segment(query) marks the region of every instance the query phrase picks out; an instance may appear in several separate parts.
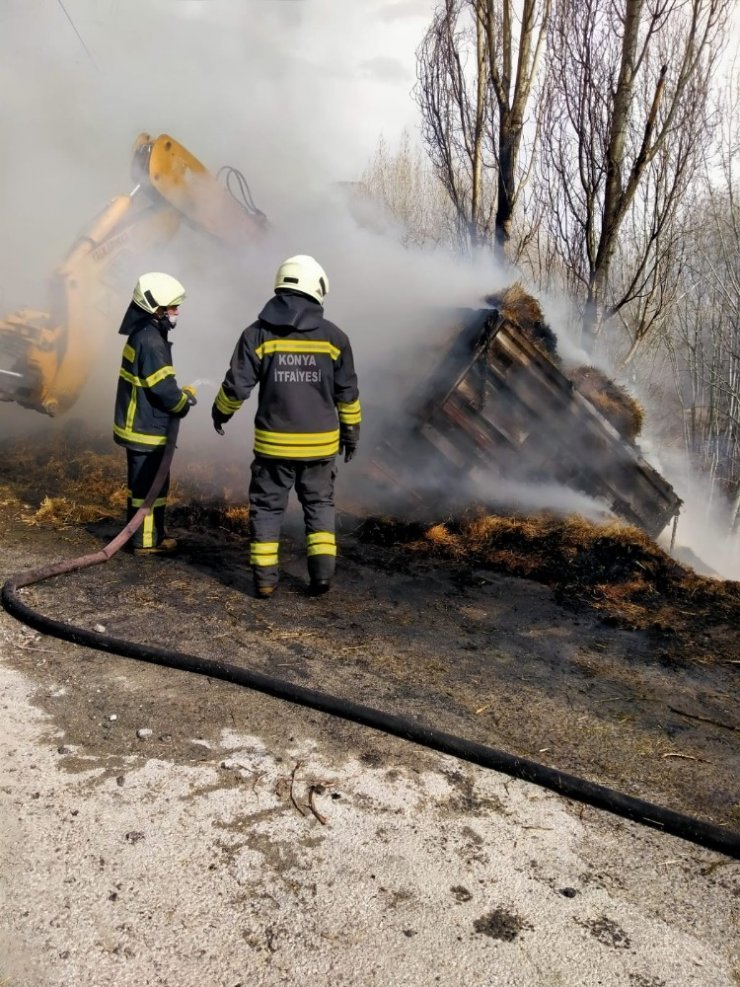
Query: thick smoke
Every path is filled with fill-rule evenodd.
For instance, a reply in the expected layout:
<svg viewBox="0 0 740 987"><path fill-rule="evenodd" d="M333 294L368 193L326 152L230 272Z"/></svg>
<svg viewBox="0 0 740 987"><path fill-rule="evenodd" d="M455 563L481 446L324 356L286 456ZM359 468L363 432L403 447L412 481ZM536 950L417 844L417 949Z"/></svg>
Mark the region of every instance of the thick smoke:
<svg viewBox="0 0 740 987"><path fill-rule="evenodd" d="M421 307L468 296L473 273L454 270L442 257L413 256L353 223L335 183L356 178L371 155L385 121L394 121L399 130L412 117L413 47L428 18L430 3L361 2L343 6L340 18L332 2L157 2L150 4L71 0L63 7L48 3L41 12L18 2L4 7L0 76L15 102L6 112L0 177L7 194L0 205L3 236L0 298L3 313L20 306L44 308L47 280L74 240L113 195L130 193L129 156L134 138L142 131L173 134L214 173L224 164L243 171L256 202L270 219L270 235L237 250L183 228L168 246L139 253L139 270L164 269L180 277L189 291L175 338L178 376L220 380L236 337L271 293L275 267L284 256L299 252L314 253L329 273L332 286L326 313L351 333L359 361L381 354L414 330L410 319ZM107 361L84 391L110 403L106 390L120 347L115 318L101 358ZM388 54L401 27L409 43L403 61ZM131 288L117 271L122 313ZM397 110L407 102L408 116Z"/></svg>
<svg viewBox="0 0 740 987"><path fill-rule="evenodd" d="M325 312L352 337L363 393L379 406L397 401L403 381L400 353L414 365L425 344L434 308L471 303L503 281L486 263L459 265L442 253L413 253L353 219L340 182L356 179L371 155L383 126L394 120L398 131L416 115L411 98L414 47L428 20L431 2L361 2L343 6L340 18L332 2L161 2L151 4L69 1L63 6L49 3L39 12L17 2L4 9L2 77L16 101L8 115L1 179L13 193L1 202L3 278L0 287L3 314L21 306L45 308L47 280L75 239L113 196L131 192L130 149L139 132L170 133L215 173L224 164L244 173L255 201L271 222L268 234L235 248L184 226L170 243L117 259L109 279L115 283L109 335L103 338L95 369L71 415L101 423L110 417L121 343L116 331L137 272L164 269L184 281L188 295L172 338L179 381L204 380L201 404L182 428L181 451L194 453L202 444L228 458L249 450L252 410L247 406L231 424L219 446L206 412L241 329L252 320L271 293L275 269L282 257L299 252L314 254L328 271L332 287ZM38 415L8 405L1 408L3 433L39 427ZM399 32L408 40L401 54L397 40Z"/></svg>
<svg viewBox="0 0 740 987"><path fill-rule="evenodd" d="M257 204L269 217L272 232L258 243L224 247L185 228L166 248L140 252L138 270L169 270L185 283L189 293L175 337L176 364L180 378L220 380L239 331L252 319L271 292L274 272L282 257L299 252L314 253L329 272L333 287L326 313L348 329L362 359L364 326L357 314L392 312L392 299L424 286L423 261L417 261L417 274L398 280L392 276L409 258L388 259L381 246L349 225L334 191L335 183L357 178L371 155L384 125L400 130L416 115L409 95L413 80L413 48L429 17L430 3L363 1L338 8L329 0L308 3L255 0L239 3L194 0L120 3L116 0L73 0L32 6L12 0L2 10L0 74L6 95L0 178L6 193L0 204L1 242L0 310L3 314L21 306L47 308L46 283L76 237L114 195L130 193L129 155L134 138L142 131L172 134L214 171L227 164L243 171ZM109 416L119 353L118 316L113 316L100 361L73 413ZM133 284L134 268L119 263L116 277L121 315ZM2 409L1 431L15 430L37 416L9 407ZM381 348L384 331L390 339L396 330L373 321L369 350ZM440 281L433 267L428 279Z"/></svg>

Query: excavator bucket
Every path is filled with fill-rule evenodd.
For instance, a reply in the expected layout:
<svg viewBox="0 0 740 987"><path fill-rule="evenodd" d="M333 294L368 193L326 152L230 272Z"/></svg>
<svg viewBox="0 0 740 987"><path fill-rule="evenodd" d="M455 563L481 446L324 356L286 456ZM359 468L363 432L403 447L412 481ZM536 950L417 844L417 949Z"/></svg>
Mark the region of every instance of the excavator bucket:
<svg viewBox="0 0 740 987"><path fill-rule="evenodd" d="M97 361L105 335L116 331L139 270L139 258L173 239L184 220L230 247L254 243L267 226L263 214L255 207L243 176L233 168L226 168L227 175L235 175L239 195L208 172L204 165L172 137L140 134L134 145L132 168L137 186L128 194L115 196L82 231L48 281L48 311L40 312L22 309L0 319L0 401L11 401L49 416L61 415L74 405Z"/></svg>
<svg viewBox="0 0 740 987"><path fill-rule="evenodd" d="M135 177L142 177L144 173L152 187L169 203L196 225L222 240L235 243L257 236L264 228L264 223L246 210L236 209L232 195L195 156L173 138L165 133L153 140L148 134L141 134L134 146Z"/></svg>

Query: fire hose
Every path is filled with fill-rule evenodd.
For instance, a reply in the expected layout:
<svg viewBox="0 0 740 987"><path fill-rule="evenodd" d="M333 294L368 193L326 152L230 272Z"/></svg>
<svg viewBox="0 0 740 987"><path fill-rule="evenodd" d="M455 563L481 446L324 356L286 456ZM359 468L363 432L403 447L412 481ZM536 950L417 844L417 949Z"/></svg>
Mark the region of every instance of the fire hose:
<svg viewBox="0 0 740 987"><path fill-rule="evenodd" d="M740 860L740 833L729 829L614 790L528 759L429 727L413 719L395 715L233 664L169 649L137 644L51 618L35 610L19 599L19 590L50 578L108 561L134 534L153 505L171 465L176 443L179 421L175 418L170 429L161 464L142 506L117 536L98 552L14 575L4 583L0 598L5 610L20 621L41 632L79 645L137 660L219 679L370 728L485 768L497 771L553 791L560 795L597 808Z"/></svg>

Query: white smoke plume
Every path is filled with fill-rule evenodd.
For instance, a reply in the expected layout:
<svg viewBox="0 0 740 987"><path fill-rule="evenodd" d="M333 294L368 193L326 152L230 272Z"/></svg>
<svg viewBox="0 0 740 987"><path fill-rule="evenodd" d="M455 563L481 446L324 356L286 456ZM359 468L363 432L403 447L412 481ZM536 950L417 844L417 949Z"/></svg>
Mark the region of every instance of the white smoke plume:
<svg viewBox="0 0 740 987"><path fill-rule="evenodd" d="M413 278L393 277L409 258L387 258L381 245L358 236L336 201L335 182L356 179L372 154L384 125L402 130L412 119L413 51L432 10L430 0L363 0L341 7L330 1L245 0L238 5L220 0L72 0L36 3L7 0L0 14L0 76L5 94L0 180L6 193L0 202L0 314L22 306L45 309L47 280L77 236L114 195L127 194L134 184L129 174L130 147L139 132L171 133L215 173L222 164L239 168L248 180L257 205L268 215L273 233L237 252L184 228L167 247L140 253L139 267L127 271L128 286L119 274L120 312L111 312L110 334L74 414L110 416L121 339L115 334L136 274L148 269L169 270L185 283L189 294L173 341L179 379L221 379L239 331L252 320L271 293L275 269L285 255L313 252L329 273L333 288L326 313L348 330L359 353L380 349L385 334L398 338L395 328L372 320L372 338L364 347L357 314L367 314L368 298L378 318L392 309L392 295L406 296L425 281L421 261ZM39 424L37 416L8 405L0 409L1 433ZM440 279L432 267L428 280Z"/></svg>

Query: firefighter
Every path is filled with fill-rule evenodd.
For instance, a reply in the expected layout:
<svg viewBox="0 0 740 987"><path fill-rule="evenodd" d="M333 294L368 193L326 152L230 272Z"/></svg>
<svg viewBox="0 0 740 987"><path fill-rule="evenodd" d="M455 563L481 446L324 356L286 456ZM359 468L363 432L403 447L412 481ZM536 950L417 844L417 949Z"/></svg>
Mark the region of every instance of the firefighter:
<svg viewBox="0 0 740 987"><path fill-rule="evenodd" d="M123 350L114 411L114 441L126 448L128 483L127 515L129 522L146 499L163 458L169 423L173 417L184 417L196 402L196 392L193 386L180 387L177 383L171 357L172 346L167 336L176 323L179 307L185 296L184 287L169 274L153 272L142 275L135 286L132 299L118 331L127 337ZM165 514L169 484L169 473L151 509L131 539L130 545L136 555L172 553L177 547L177 541L165 533Z"/></svg>
<svg viewBox="0 0 740 987"><path fill-rule="evenodd" d="M310 590L317 595L330 589L334 575L336 551L334 491L337 453L343 452L345 463L353 459L359 439L361 414L357 382L350 343L344 332L324 318L323 302L329 290L328 276L313 257L299 254L284 261L277 270L273 295L254 322L242 332L212 409L213 428L223 436L223 427L249 396L255 386L259 385L255 424L254 453L249 491L250 519L250 559L256 596L266 598L277 588L280 528L292 487L303 509Z"/></svg>

